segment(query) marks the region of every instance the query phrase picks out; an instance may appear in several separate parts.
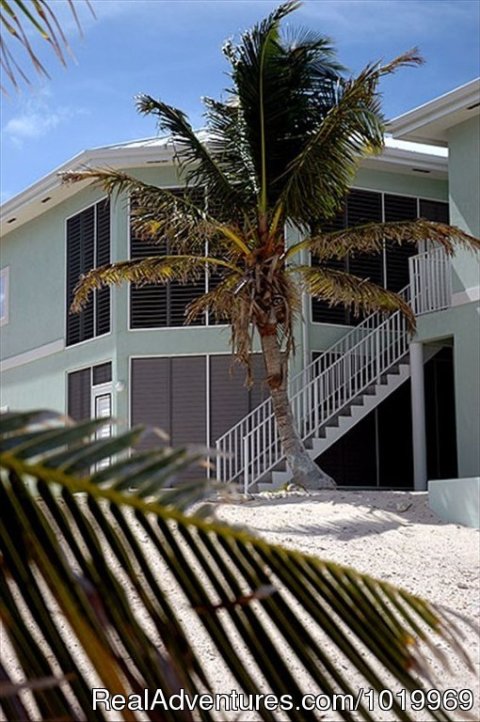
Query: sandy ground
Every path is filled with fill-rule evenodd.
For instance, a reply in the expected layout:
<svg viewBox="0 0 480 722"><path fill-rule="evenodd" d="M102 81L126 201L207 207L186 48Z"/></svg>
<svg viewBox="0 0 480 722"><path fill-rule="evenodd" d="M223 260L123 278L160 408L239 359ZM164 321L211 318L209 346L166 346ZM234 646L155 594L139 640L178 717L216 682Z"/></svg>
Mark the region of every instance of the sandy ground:
<svg viewBox="0 0 480 722"><path fill-rule="evenodd" d="M426 494L398 492L366 492L337 491L315 493L263 494L249 500L220 505L217 516L233 524L247 527L270 541L354 567L359 570L390 581L437 604L445 606L474 621L478 629L459 623L465 634L464 643L476 667L476 673L470 673L462 662L453 657L449 671L442 670L431 651L425 650L435 678L432 686L440 689L473 690L476 705L471 716L464 712L453 712L451 718L457 722L480 719L479 690L480 657L478 627L480 599L480 533L476 530L441 522L428 508ZM193 619L189 602L171 585L174 607L194 645L216 692L226 692L237 687L224 668L217 650L198 623ZM352 675L342 656L330 647L329 652L355 690L366 683ZM377 702L371 718L376 722L386 722L394 719L391 713L379 710ZM155 553L141 528L137 525L137 537L149 556ZM307 692L319 692L311 688L302 667L301 687ZM230 718L244 721L260 719L253 712ZM417 722L423 722L430 718L424 711L412 715ZM320 718L329 722L339 719L333 712L327 712ZM7 667L10 661L6 645L0 644ZM294 673L296 664L294 659L288 661ZM155 554L154 569L159 562ZM110 719L120 719L115 714Z"/></svg>
<svg viewBox="0 0 480 722"><path fill-rule="evenodd" d="M246 503L223 506L219 515L230 523L244 525L271 541L347 565L396 584L437 604L446 606L473 621L477 630L461 624L465 636L464 643L477 671L471 674L458 659L452 659L450 671L440 670L430 653L426 652L438 676L435 680L435 687L474 690L475 702L472 719L480 720L480 658L479 637L480 585L480 534L478 530L442 522L428 507L427 493L410 492L329 491L307 495L263 494ZM373 716L375 720L391 720L392 716L377 709ZM459 721L471 719L466 713L455 712L452 718ZM423 721L428 716L418 712L416 719ZM327 714L325 720L335 719L335 715Z"/></svg>

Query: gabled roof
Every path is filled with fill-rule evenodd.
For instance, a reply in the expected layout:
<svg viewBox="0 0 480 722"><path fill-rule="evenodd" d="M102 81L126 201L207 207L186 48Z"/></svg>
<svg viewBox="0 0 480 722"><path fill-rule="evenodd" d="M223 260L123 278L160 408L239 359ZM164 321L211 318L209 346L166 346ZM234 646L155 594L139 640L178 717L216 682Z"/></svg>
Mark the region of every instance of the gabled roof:
<svg viewBox="0 0 480 722"><path fill-rule="evenodd" d="M64 185L61 181L61 174L67 171L73 171L91 167L115 169L130 169L173 163L173 150L169 137L152 137L83 151L4 203L0 208L1 235L3 235L36 217L74 195L87 186L88 181L72 185ZM391 172L399 172L414 175L418 173L430 173L433 178L447 178L447 150L401 141L386 137L384 152L379 156L368 158L362 162L362 167ZM204 141L209 139L206 131L200 130L197 135Z"/></svg>
<svg viewBox="0 0 480 722"><path fill-rule="evenodd" d="M389 130L395 138L441 146L447 146L447 133L450 128L480 113L480 78L477 78L431 101L393 119L389 124Z"/></svg>

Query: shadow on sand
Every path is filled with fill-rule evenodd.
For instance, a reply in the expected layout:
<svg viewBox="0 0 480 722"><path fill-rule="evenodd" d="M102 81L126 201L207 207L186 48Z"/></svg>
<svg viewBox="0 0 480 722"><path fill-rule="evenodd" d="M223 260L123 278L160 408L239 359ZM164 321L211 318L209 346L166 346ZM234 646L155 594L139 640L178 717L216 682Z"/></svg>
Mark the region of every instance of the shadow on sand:
<svg viewBox="0 0 480 722"><path fill-rule="evenodd" d="M308 523L291 525L285 524L266 529L254 523L255 531L289 535L334 537L340 541L347 541L351 539L380 534L394 530L401 530L407 535L412 524L422 524L433 527L443 526L445 522L441 521L428 507L428 498L426 492L356 491L337 490L304 494L293 494L277 498L273 494L268 497L258 496L246 503L252 510L252 517L256 507L278 507L308 503L310 510ZM342 515L342 506L357 507L356 515ZM316 515L315 507L319 507Z"/></svg>

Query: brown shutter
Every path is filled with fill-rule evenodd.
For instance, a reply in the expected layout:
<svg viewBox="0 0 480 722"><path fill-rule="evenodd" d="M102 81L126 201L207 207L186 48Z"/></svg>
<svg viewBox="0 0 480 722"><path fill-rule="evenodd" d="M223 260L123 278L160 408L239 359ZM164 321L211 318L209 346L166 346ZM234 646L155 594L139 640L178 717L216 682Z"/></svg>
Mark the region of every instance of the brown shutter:
<svg viewBox="0 0 480 722"><path fill-rule="evenodd" d="M420 199L420 217L429 220L449 224L449 204L445 202L429 200L424 199Z"/></svg>
<svg viewBox="0 0 480 722"><path fill-rule="evenodd" d="M210 356L210 404L211 426L211 445L230 428L242 419L249 411L249 393L245 385L245 370L237 363L232 364L232 355L215 356Z"/></svg>
<svg viewBox="0 0 480 722"><path fill-rule="evenodd" d="M258 353L252 356L251 362L254 379L254 384L249 391L249 410L250 412L269 397L269 390L266 381L266 373L263 358L263 354Z"/></svg>
<svg viewBox="0 0 480 722"><path fill-rule="evenodd" d="M254 385L250 389L245 386L246 374L245 369L237 363L232 363L232 355L210 356L210 400L211 442L212 447L216 440L268 397L268 389L265 382L265 373L262 354L255 354L252 358L252 370L254 377Z"/></svg>
<svg viewBox="0 0 480 722"><path fill-rule="evenodd" d="M171 413L170 372L170 358L139 358L132 360L131 373L131 425L135 426L139 424L158 427L170 435L171 430L170 419ZM152 437L142 444L140 448L147 448L161 442Z"/></svg>
<svg viewBox="0 0 480 722"><path fill-rule="evenodd" d="M110 263L110 200L104 200L96 205L96 267ZM101 335L110 332L110 315L111 293L110 287L105 287L95 292L96 296L95 304L96 308L95 331L96 335Z"/></svg>
<svg viewBox="0 0 480 722"><path fill-rule="evenodd" d="M171 442L173 446L182 446L186 444L207 444L206 433L206 358L202 356L186 356L171 359L171 392L172 396L171 415Z"/></svg>
<svg viewBox="0 0 480 722"><path fill-rule="evenodd" d="M409 283L409 272L408 259L419 252L416 245L412 244L405 244L401 246L393 243L388 243L386 247L386 287L393 291L399 291ZM417 218L417 198L386 194L385 197L385 222L404 221L411 221Z"/></svg>
<svg viewBox="0 0 480 722"><path fill-rule="evenodd" d="M67 393L67 412L69 417L76 421L86 420L91 418L91 368L76 371L68 374Z"/></svg>
<svg viewBox="0 0 480 722"><path fill-rule="evenodd" d="M342 306L331 306L326 302L312 297L312 322L337 324L342 325L348 323L347 310ZM344 209L332 220L327 223L322 223L319 229L327 233L341 230L346 227L346 210ZM327 265L334 270L345 270L346 265L345 260L331 260ZM314 256L312 256L312 265L315 266L317 262Z"/></svg>
<svg viewBox="0 0 480 722"><path fill-rule="evenodd" d="M66 300L67 312L66 344L71 345L92 338L94 334L94 304L92 297L82 312L77 314L70 313L70 308L73 298L74 290L80 276L93 268L95 259L94 252L95 206L91 207L67 220L67 281L66 286L67 296Z"/></svg>

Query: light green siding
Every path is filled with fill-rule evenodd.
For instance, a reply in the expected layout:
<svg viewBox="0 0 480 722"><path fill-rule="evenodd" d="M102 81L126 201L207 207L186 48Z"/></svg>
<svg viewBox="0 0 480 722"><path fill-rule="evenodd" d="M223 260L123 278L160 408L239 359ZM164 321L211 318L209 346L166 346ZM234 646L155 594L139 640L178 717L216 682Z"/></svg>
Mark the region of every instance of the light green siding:
<svg viewBox="0 0 480 722"><path fill-rule="evenodd" d="M467 231L476 237L480 237L480 116L477 116L450 129L448 134L449 150L449 186L451 223ZM453 292L459 292L479 285L480 279L479 265L470 253L462 252L457 255L454 261Z"/></svg>
<svg viewBox="0 0 480 722"><path fill-rule="evenodd" d="M426 343L448 339L453 339L454 353L454 371L458 472L460 477L477 476L480 472L480 448L479 444L480 434L480 380L479 376L480 362L480 310L477 303L469 303L440 312L422 315L418 320L416 340Z"/></svg>
<svg viewBox="0 0 480 722"><path fill-rule="evenodd" d="M448 201L448 185L446 181L441 179L430 178L428 175L420 174L414 176L406 173L394 173L361 168L358 173L353 186L370 190L382 191L389 193L422 197L434 200L444 201Z"/></svg>
<svg viewBox="0 0 480 722"><path fill-rule="evenodd" d="M113 412L122 426L128 424L129 404L129 362L133 356L220 353L229 353L229 329L218 327L205 327L128 331L128 289L125 285L112 291L112 332L106 336L88 341L29 362L4 371L2 378L2 404L14 409L49 407L64 413L66 409L66 375L69 371L111 360L113 372ZM6 235L1 244L1 267L10 266L10 322L2 328L2 359L6 360L65 339L65 219L100 199L102 193L84 188L68 200ZM478 319L473 303L421 319L419 326L419 340L450 336L454 336L458 441L460 475L467 476L476 474L476 423L478 419L478 387L471 389L477 378L478 349L475 357L476 338L472 330ZM396 173L361 170L354 185L360 188L444 200L448 197L447 181ZM296 329L297 353L291 369L298 372L311 357L311 352L328 348L349 329L343 326L311 323L308 303L303 324L299 323ZM112 261L128 258L128 212L125 198L112 205ZM133 171L143 179L156 184L175 186L179 181L174 170L166 165ZM117 392L115 385L119 380L125 383L125 389Z"/></svg>
<svg viewBox="0 0 480 722"><path fill-rule="evenodd" d="M10 266L10 322L2 328L2 359L6 360L64 339L65 331L65 220L102 198L100 191L87 188L33 220L10 232L1 241L1 267ZM194 328L128 331L128 289L125 285L112 290L112 332L106 337L91 340L29 363L21 363L15 368L4 371L2 383L2 403L16 409L46 405L65 411L65 393L64 372L112 358L114 371L113 381L127 381L129 358L136 355L163 355L230 351L228 329L198 327ZM355 186L444 200L447 196L447 182L402 174L360 169ZM292 367L297 372L310 358L310 351L327 348L345 333L345 327L332 325L313 325L307 319L306 334L300 323L296 331L297 351ZM126 200L121 198L112 205L112 261L127 259L129 248L128 211ZM174 186L181 183L174 167L162 165L128 170L143 180L159 185ZM120 392L114 406L120 418L127 419L128 401L126 392Z"/></svg>
<svg viewBox="0 0 480 722"><path fill-rule="evenodd" d="M451 216L452 223L461 227L478 237L480 236L480 167L479 163L480 155L480 115L451 128L448 134L449 152L449 185Z"/></svg>

